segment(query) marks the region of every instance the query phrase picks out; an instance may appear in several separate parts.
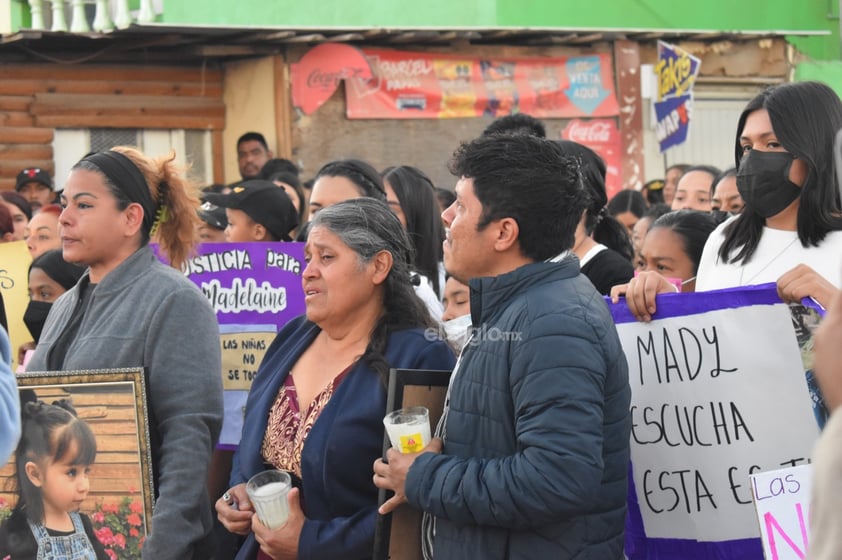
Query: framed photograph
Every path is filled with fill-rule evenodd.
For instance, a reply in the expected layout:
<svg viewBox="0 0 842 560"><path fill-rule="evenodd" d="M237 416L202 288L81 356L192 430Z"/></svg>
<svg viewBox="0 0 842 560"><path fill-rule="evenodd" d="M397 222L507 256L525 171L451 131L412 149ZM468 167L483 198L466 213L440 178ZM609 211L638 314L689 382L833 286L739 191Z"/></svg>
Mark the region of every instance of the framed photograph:
<svg viewBox="0 0 842 560"><path fill-rule="evenodd" d="M145 377L142 368L52 372L27 372L16 376L22 402L37 400L50 404L62 400L69 400L80 419L89 425L96 439L97 449L95 461L91 467L89 492L79 511L91 519L96 537L120 559L140 558L140 549L146 536L150 532L154 494ZM0 470L0 521L9 515L17 501L14 458Z"/></svg>
<svg viewBox="0 0 842 560"><path fill-rule="evenodd" d="M435 432L435 428L442 414L450 378L452 372L447 370L427 370L391 369L387 392L387 413L402 408L413 406L424 406L428 408L431 431ZM404 505L385 517L378 514L377 521L373 559L378 560L394 559L399 560L421 560L421 512ZM388 436L384 433L383 456L391 446ZM385 502L387 498L386 491L380 490L379 503Z"/></svg>

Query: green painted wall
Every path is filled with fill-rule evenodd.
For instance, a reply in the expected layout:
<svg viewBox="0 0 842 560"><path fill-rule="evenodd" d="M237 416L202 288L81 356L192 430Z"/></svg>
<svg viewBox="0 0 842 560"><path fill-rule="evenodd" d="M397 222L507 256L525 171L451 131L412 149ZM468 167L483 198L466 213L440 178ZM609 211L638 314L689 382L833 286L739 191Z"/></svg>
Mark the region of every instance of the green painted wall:
<svg viewBox="0 0 842 560"><path fill-rule="evenodd" d="M738 2L731 0L699 0L687 1L665 0L590 0L586 2L567 0L497 0L498 22L503 25L522 26L596 27L676 29L749 30L789 29L800 30L826 28L827 4L836 0L803 0L796 3L791 0L745 0Z"/></svg>
<svg viewBox="0 0 842 560"><path fill-rule="evenodd" d="M842 97L842 61L823 61L807 62L796 65L794 80L799 81L815 80L824 82L834 89L839 96Z"/></svg>
<svg viewBox="0 0 842 560"><path fill-rule="evenodd" d="M162 21L173 24L201 24L227 26L352 27L436 27L451 28L474 27L537 27L712 30L717 31L761 31L766 30L829 31L829 37L791 39L798 49L817 59L840 59L838 0L705 0L680 1L672 0L500 0L360 0L319 0L315 4L298 0L211 0L167 0Z"/></svg>
<svg viewBox="0 0 842 560"><path fill-rule="evenodd" d="M165 4L164 20L169 23L201 23L214 25L396 27L404 26L479 27L566 27L743 30L805 30L828 29L828 16L837 0L744 0L738 3L731 0L699 0L684 2L673 0L510 0L427 0L423 2L403 0L320 0L316 3L293 0L238 0L233 3L229 0L180 1L168 0Z"/></svg>
<svg viewBox="0 0 842 560"><path fill-rule="evenodd" d="M187 23L231 26L347 27L449 27L494 26L496 19L496 6L494 0L429 0L411 2L404 0L318 0L314 3L298 0L230 0L180 1L166 0L163 21L167 23Z"/></svg>

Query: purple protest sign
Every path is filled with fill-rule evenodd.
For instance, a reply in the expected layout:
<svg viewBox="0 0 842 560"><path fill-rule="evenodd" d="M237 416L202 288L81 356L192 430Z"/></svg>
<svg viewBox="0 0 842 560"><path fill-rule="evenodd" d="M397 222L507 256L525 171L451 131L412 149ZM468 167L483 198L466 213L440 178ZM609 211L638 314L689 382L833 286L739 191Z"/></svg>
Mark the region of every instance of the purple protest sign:
<svg viewBox="0 0 842 560"><path fill-rule="evenodd" d="M216 314L220 329L225 414L219 447L230 448L238 443L242 426L243 410L251 384L265 352L280 329L290 320L305 312L304 295L300 276L305 267L303 243L254 242L250 243L210 243L200 245L196 255L182 267L186 276L196 284L211 304Z"/></svg>
<svg viewBox="0 0 842 560"><path fill-rule="evenodd" d="M760 535L752 499L750 474L808 462L822 422L823 407L812 379L811 362L806 356L808 345L799 333L803 306L790 307L778 298L774 284L708 292L662 295L657 298L658 311L650 323L635 322L624 302L610 306L627 359L632 397L631 461L625 553L630 560L726 559L762 558Z"/></svg>
<svg viewBox="0 0 842 560"><path fill-rule="evenodd" d="M256 243L217 243L201 244L197 256L186 262L185 273L203 292L215 310L220 324L273 324L279 328L305 311L303 290L301 284L301 273L306 265L303 259L303 243Z"/></svg>

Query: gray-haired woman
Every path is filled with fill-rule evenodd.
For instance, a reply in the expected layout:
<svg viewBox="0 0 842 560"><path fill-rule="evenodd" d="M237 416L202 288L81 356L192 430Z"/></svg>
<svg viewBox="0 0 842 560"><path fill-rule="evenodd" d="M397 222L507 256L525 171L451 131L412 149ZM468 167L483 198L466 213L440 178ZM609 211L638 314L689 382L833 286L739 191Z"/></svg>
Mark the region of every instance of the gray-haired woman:
<svg viewBox="0 0 842 560"><path fill-rule="evenodd" d="M259 550L273 559L306 557L355 559L370 558L373 545L378 490L372 483L370 465L381 454L386 398L385 381L389 368L452 369L454 357L446 343L424 332L436 324L414 292L408 264L412 248L399 221L385 203L368 197L342 202L319 211L311 224L305 248L306 267L302 274L307 314L290 322L278 335L263 359L248 398L241 442L234 459L230 490L215 503L220 520L229 531L248 537L237 558L256 558ZM268 529L255 517L245 489L245 481L268 466L300 476L301 487L289 493L290 516L286 524L274 531Z"/></svg>

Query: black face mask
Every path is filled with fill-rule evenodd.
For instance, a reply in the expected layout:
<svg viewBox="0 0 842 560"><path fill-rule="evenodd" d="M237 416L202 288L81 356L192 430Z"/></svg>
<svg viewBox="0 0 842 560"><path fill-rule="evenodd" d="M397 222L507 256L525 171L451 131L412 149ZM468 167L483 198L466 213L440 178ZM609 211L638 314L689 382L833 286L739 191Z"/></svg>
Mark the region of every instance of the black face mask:
<svg viewBox="0 0 842 560"><path fill-rule="evenodd" d="M738 190L745 203L747 211L751 211L764 218L769 218L779 213L799 197L802 189L789 180L789 172L795 156L787 152L767 152L752 150L741 161L736 177Z"/></svg>
<svg viewBox="0 0 842 560"><path fill-rule="evenodd" d="M32 335L35 342L38 342L52 304L51 302L35 301L30 301L25 311L23 319L26 326Z"/></svg>
<svg viewBox="0 0 842 560"><path fill-rule="evenodd" d="M720 210L712 210L711 215L715 221L717 225L723 222L732 216L732 214L728 212Z"/></svg>

